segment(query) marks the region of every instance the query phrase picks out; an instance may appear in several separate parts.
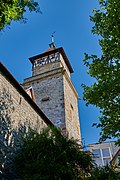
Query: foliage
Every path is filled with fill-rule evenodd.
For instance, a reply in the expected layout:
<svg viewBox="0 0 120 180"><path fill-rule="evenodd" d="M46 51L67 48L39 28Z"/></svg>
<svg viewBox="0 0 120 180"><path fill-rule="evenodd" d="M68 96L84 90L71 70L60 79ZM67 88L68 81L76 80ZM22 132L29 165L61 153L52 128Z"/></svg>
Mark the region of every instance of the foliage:
<svg viewBox="0 0 120 180"><path fill-rule="evenodd" d="M26 11L26 8L28 8L30 12L34 11L37 12L39 11L38 4L38 3L33 0L0 0L0 32L5 26L6 25L10 25L10 24L12 20L17 21L26 19L23 17L25 16L23 16Z"/></svg>
<svg viewBox="0 0 120 180"><path fill-rule="evenodd" d="M119 180L120 178L120 172L118 172L114 170L107 165L108 166L102 167L97 167L92 170L91 175L88 179L89 180Z"/></svg>
<svg viewBox="0 0 120 180"><path fill-rule="evenodd" d="M87 105L92 104L100 108L101 116L99 120L101 121L95 126L100 127L101 127L101 139L99 140L105 140L108 138L116 138L118 139L118 143L120 146L120 0L99 0L100 9L98 10L94 9L94 14L90 19L94 24L93 28L92 29L92 33L100 36L99 43L101 47L102 53L101 57L97 57L96 55L91 55L85 54L84 64L88 67L88 73L91 77L95 78L95 83L89 87L85 85L82 85L84 89L83 99L87 101Z"/></svg>
<svg viewBox="0 0 120 180"><path fill-rule="evenodd" d="M67 179L71 180L82 179L88 174L93 166L93 165L90 154L86 153L81 150L80 146L75 140L62 136L60 132L56 129L55 128L51 130L50 128L46 128L41 134L39 134L32 130L30 134L26 136L25 140L24 138L23 146L21 150L18 154L15 159L16 171L22 180L26 179L33 180L60 180Z"/></svg>

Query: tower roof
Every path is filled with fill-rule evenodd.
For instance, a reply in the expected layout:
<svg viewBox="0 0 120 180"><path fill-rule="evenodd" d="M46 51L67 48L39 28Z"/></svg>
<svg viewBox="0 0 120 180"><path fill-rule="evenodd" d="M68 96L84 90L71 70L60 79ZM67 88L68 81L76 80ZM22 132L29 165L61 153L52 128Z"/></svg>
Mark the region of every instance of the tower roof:
<svg viewBox="0 0 120 180"><path fill-rule="evenodd" d="M73 69L67 57L63 48L61 47L59 48L51 47L43 53L29 58L30 62L33 64L35 60L46 56L51 54L54 53L58 52L61 53L68 68L71 74L72 72L73 74Z"/></svg>

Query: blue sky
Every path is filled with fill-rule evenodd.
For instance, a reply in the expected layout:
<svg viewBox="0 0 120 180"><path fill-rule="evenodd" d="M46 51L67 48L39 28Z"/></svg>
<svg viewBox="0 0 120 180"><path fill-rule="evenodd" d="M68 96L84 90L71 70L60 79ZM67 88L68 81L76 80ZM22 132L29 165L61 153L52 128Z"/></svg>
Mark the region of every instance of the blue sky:
<svg viewBox="0 0 120 180"><path fill-rule="evenodd" d="M28 19L26 24L19 22L12 22L11 26L0 33L0 59L3 63L18 81L22 83L24 78L31 76L31 64L28 60L29 57L39 54L43 52L48 49L51 39L51 35L55 30L55 43L57 47L63 47L70 62L74 70L74 72L71 76L73 83L75 86L80 97L82 98L82 93L83 91L80 85L82 83L90 85L95 81L86 74L86 67L83 65L84 53L85 52L89 54L95 54L100 55L101 51L97 40L99 38L91 33L91 29L93 25L89 19L89 15L92 15L92 10L98 6L97 0L63 0L59 1L53 0L38 0L42 13L43 14L31 13L27 12L24 16ZM90 143L94 143L98 141L99 137L99 130L94 127L93 128L91 123L98 122L99 110L92 106L86 107L84 101L80 100L79 103L79 113L81 125L81 129L82 137L86 145Z"/></svg>

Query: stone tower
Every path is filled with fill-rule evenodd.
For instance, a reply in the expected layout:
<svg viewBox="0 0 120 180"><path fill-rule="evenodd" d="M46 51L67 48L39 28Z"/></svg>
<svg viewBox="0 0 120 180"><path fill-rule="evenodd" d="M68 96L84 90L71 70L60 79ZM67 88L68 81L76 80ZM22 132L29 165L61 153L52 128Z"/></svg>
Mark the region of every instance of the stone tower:
<svg viewBox="0 0 120 180"><path fill-rule="evenodd" d="M71 81L70 76L70 75L73 71L73 70L65 53L63 48L62 47L58 48L55 47L53 43L51 43L49 49L43 53L36 56L34 56L30 58L29 59L32 64L32 76L28 78L25 79L23 84L24 88L28 88L32 87L32 88L34 92L35 100L37 104L40 108L51 121L64 132L68 134L69 137L72 137L76 139L81 139L80 130L78 111L78 96L76 91Z"/></svg>

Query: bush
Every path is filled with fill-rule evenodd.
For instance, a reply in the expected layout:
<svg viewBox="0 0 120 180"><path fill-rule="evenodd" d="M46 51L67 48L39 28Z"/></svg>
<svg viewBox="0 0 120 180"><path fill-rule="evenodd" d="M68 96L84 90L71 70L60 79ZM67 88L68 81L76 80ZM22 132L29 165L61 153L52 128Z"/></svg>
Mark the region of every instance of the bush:
<svg viewBox="0 0 120 180"><path fill-rule="evenodd" d="M82 151L80 146L78 142L77 141L72 139L68 139L67 137L61 135L60 130L59 132L56 128L52 129L48 128L43 130L41 134L39 134L36 132L32 130L30 134L25 137L23 141L23 145L21 149L15 158L16 173L22 180L26 179L33 180L61 180L66 179L73 180L82 179L89 174L93 166L93 162L92 162L90 154L87 153Z"/></svg>

